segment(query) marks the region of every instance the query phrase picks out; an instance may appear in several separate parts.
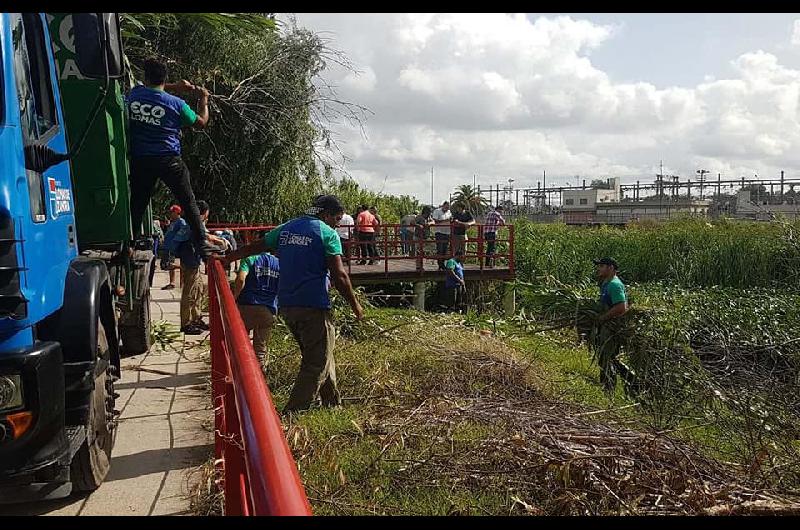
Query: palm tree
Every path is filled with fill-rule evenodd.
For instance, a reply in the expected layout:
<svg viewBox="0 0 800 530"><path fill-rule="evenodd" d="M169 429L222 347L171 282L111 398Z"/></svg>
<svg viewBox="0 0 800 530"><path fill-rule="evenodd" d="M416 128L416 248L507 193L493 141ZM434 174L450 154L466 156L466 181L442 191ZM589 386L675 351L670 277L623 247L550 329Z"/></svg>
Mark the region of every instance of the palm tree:
<svg viewBox="0 0 800 530"><path fill-rule="evenodd" d="M456 191L453 196L453 205L461 204L474 216L484 213L488 207L488 200L484 197L474 188L470 185L461 185L456 188Z"/></svg>

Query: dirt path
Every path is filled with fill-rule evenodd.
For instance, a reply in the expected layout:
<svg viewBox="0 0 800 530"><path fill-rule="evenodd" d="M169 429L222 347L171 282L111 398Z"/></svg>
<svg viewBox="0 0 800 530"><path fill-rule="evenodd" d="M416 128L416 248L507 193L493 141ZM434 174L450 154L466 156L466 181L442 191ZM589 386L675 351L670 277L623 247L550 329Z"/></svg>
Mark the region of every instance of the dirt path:
<svg viewBox="0 0 800 530"><path fill-rule="evenodd" d="M0 515L174 515L189 514L188 492L194 469L206 461L213 450L212 413L204 387L210 370L203 358L208 352L208 338L206 334L177 341L164 352L156 344L148 354L124 358L122 362L122 379L115 384L119 395L116 406L121 411L109 475L103 485L90 495L76 494L61 500L13 505L0 505ZM164 319L178 326L180 289L165 291L159 289L167 283L167 274L159 271L155 275L151 312L153 321Z"/></svg>

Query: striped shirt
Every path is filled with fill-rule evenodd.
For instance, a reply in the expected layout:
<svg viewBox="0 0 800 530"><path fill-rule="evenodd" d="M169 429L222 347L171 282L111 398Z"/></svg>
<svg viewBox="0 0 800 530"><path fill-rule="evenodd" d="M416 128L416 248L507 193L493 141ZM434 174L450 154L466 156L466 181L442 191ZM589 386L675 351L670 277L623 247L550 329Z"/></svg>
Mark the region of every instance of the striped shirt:
<svg viewBox="0 0 800 530"><path fill-rule="evenodd" d="M505 225L505 220L499 212L495 210L493 210L487 214L485 222L484 230L484 234L491 233L496 233L498 225Z"/></svg>

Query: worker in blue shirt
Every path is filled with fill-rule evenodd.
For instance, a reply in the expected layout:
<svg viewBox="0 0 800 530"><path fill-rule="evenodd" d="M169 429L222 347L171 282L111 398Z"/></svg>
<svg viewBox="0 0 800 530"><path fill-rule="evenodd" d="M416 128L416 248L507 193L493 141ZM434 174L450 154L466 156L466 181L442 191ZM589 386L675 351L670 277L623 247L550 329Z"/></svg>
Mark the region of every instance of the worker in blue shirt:
<svg viewBox="0 0 800 530"><path fill-rule="evenodd" d="M331 195L323 195L316 198L306 214L281 225L268 232L263 239L242 247L223 258L223 264L252 255L274 250L280 260L281 272L278 287L278 300L280 304L280 313L299 345L302 357L300 369L283 414L307 410L318 392L324 406L335 406L341 403L337 383L333 352L336 332L331 315L331 305L328 291L329 279L350 305L358 321L363 319L363 310L357 299L342 261L342 247L339 235L335 229L342 217L344 209L338 199Z"/></svg>
<svg viewBox="0 0 800 530"><path fill-rule="evenodd" d="M203 256L207 256L212 250L206 239L217 244L215 236L209 236L201 221L199 209L191 186L189 170L181 157L181 128L185 126L201 129L207 125L209 119L208 104L209 92L204 88L199 88L184 80L177 84L166 84L167 72L166 64L149 58L144 64L144 85L135 86L126 98L129 119L131 214L134 231L139 230L144 212L151 197L156 182L159 178L175 196L192 231L196 246ZM198 94L199 98L197 114L182 98L166 93L167 89L178 92Z"/></svg>
<svg viewBox="0 0 800 530"><path fill-rule="evenodd" d="M263 253L258 255L250 256L241 260L234 286L234 294L240 314L248 332L253 331L253 347L256 355L261 364L265 363L269 340L278 310L278 288L280 272L280 267L278 258L269 253Z"/></svg>

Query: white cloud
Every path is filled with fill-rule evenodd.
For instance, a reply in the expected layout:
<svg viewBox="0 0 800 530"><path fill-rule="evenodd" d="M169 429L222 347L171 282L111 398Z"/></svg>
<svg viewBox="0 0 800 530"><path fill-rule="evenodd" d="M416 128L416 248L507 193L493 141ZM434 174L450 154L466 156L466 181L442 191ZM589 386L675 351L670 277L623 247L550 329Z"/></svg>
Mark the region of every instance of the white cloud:
<svg viewBox="0 0 800 530"><path fill-rule="evenodd" d="M344 129L345 149L352 158L347 169L366 184L390 192L415 194L429 200L430 166L435 166L441 195L480 172L482 181L500 182L511 175L518 185L535 185L543 170L567 177L576 174L591 176L617 174L628 180L650 180L659 159L667 159L675 171L693 175L697 165L732 176L773 173L781 169L800 171L800 72L781 65L776 56L759 50L732 59L732 75L708 75L698 86L659 88L648 82L617 83L590 61L590 53L617 35L619 27L600 25L566 16L546 16L531 20L520 14L450 14L298 15L298 23L311 29L331 31L332 46L345 51L362 73L357 76L335 66L325 75L340 88L341 97L369 107L375 114L367 122L368 140ZM792 44L800 44L800 22L795 20Z"/></svg>

